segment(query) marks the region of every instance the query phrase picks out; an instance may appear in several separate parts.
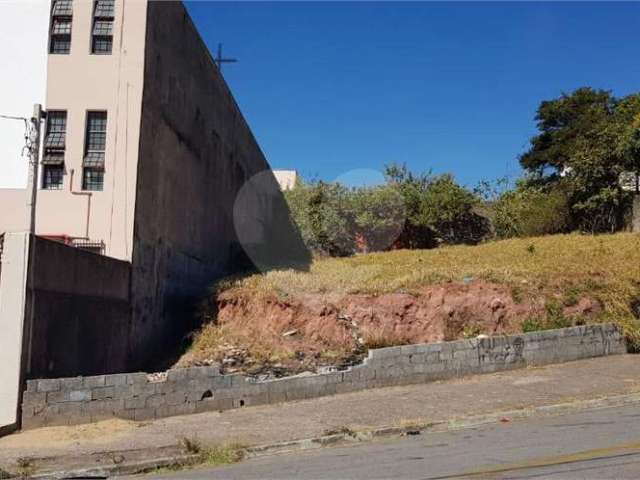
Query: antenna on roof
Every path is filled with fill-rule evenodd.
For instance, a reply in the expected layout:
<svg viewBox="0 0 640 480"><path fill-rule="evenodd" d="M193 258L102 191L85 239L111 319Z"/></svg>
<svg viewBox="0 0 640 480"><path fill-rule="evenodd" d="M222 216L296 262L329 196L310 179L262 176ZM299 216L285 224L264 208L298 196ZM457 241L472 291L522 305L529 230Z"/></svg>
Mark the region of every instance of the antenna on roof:
<svg viewBox="0 0 640 480"><path fill-rule="evenodd" d="M222 64L225 63L236 63L238 59L232 58L223 58L222 54L222 50L223 44L219 42L218 46L217 57L213 59L218 68L221 73L222 73Z"/></svg>

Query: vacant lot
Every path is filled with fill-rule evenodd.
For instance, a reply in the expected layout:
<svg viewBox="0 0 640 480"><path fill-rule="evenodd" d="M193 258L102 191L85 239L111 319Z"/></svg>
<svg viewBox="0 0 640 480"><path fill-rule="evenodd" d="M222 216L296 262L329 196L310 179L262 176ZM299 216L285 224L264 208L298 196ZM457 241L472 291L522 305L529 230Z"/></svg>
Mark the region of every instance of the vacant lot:
<svg viewBox="0 0 640 480"><path fill-rule="evenodd" d="M195 335L193 345L180 361L181 365L223 360L229 370L285 372L356 360L370 347L421 342L449 340L483 334L499 334L561 327L583 322L614 321L624 329L632 345L640 346L640 236L632 233L600 236L568 235L501 241L475 246L460 246L418 251L403 250L344 258L316 259L309 272L276 271L220 282L202 308L207 324Z"/></svg>

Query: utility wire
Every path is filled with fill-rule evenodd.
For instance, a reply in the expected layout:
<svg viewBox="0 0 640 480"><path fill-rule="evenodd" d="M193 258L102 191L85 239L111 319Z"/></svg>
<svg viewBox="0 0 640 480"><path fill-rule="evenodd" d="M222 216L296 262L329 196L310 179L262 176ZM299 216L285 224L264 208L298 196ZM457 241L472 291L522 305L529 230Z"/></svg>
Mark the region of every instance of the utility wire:
<svg viewBox="0 0 640 480"><path fill-rule="evenodd" d="M24 135L25 145L22 149L21 156L25 157L24 156L26 151L29 155L32 152L34 145L33 146L34 136L34 127L30 124L30 120L24 117L20 117L8 115L0 114L0 118L4 119L20 121L24 122L25 131Z"/></svg>
<svg viewBox="0 0 640 480"><path fill-rule="evenodd" d="M7 115L0 114L0 118L7 119L11 120L28 121L28 119L24 117L19 117Z"/></svg>

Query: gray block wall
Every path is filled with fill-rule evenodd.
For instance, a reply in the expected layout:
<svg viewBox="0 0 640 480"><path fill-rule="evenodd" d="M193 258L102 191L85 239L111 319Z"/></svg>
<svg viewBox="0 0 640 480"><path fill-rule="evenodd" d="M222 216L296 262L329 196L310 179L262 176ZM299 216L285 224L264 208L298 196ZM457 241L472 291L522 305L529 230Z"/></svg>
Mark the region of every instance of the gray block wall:
<svg viewBox="0 0 640 480"><path fill-rule="evenodd" d="M138 421L208 411L219 411L249 406L312 398L379 387L423 383L474 374L495 372L535 365L542 365L616 354L627 353L624 337L614 325L602 324L508 336L471 339L451 342L402 346L371 350L363 364L341 371L296 376L262 382L242 375L222 375L218 366L178 369L159 374L136 373L28 381L23 398L22 428L87 423L115 417Z"/></svg>

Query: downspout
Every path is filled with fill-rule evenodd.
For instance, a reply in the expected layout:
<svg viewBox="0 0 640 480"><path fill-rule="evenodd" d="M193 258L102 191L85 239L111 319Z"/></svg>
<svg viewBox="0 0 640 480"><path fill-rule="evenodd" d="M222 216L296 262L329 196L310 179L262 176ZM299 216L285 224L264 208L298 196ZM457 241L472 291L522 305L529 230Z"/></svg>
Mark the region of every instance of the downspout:
<svg viewBox="0 0 640 480"><path fill-rule="evenodd" d="M83 196L87 196L87 207L86 222L85 237L89 240L89 231L91 208L91 204L92 192L79 192L73 191L73 179L75 171L74 169L70 169L70 178L69 191L72 195Z"/></svg>

